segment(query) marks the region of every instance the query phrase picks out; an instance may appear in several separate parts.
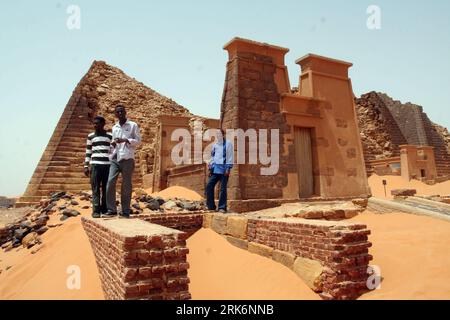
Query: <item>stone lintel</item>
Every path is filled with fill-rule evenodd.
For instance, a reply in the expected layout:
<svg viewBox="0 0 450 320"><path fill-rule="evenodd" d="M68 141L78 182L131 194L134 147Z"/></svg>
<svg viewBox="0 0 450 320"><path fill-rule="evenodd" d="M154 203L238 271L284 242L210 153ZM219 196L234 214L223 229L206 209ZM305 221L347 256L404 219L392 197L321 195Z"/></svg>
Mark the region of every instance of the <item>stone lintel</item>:
<svg viewBox="0 0 450 320"><path fill-rule="evenodd" d="M348 70L353 64L345 61L339 60L318 55L310 53L296 60L295 63L301 65L302 73L306 73L310 71L318 73L327 74L345 78L348 78Z"/></svg>
<svg viewBox="0 0 450 320"><path fill-rule="evenodd" d="M230 61L234 58L238 52L248 52L271 57L274 59L274 63L278 65L284 65L284 57L287 52L289 52L289 49L283 47L272 45L266 43L254 41L237 37L235 37L224 45L223 49L228 51Z"/></svg>

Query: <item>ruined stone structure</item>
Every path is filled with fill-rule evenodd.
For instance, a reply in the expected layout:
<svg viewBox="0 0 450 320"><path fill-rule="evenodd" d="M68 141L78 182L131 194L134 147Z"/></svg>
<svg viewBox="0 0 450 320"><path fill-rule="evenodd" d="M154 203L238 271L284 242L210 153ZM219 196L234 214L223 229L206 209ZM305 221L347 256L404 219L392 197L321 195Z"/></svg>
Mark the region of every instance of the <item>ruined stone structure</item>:
<svg viewBox="0 0 450 320"><path fill-rule="evenodd" d="M205 130L212 128L218 128L220 125L219 120L196 117L191 117L169 116L164 115L158 117L155 144L155 155L152 173L144 176L144 187L149 188L155 192L162 190L168 187L178 185L186 187L203 195L207 177L207 167L204 162L208 160L203 158L203 151L208 152L206 148L210 141L203 141L203 134ZM186 151L180 151L179 154L184 155L188 154L193 163L182 164L178 165L173 162L171 155L173 148L180 143ZM172 139L172 135L176 129L184 129L190 133L190 139L181 141ZM200 135L197 140L200 142L200 146L195 146L195 135ZM195 159L199 160L194 164Z"/></svg>
<svg viewBox="0 0 450 320"><path fill-rule="evenodd" d="M134 178L134 186L141 186L143 175L151 173L153 169L154 147L157 124L157 116L162 114L166 115L189 116L189 111L172 100L161 95L132 78L126 75L120 70L100 61L95 61L87 73L81 80L75 89L54 131L23 196L19 200L16 206L23 206L38 203L42 196L46 196L55 191L67 191L76 192L82 190L90 190L89 179L84 176L83 169L86 138L89 133L93 131L92 118L97 115L103 115L107 121L107 128L111 128L116 121L114 114L114 107L120 103L127 107L128 118L134 120L140 125L142 137L142 143L137 151L136 168Z"/></svg>
<svg viewBox="0 0 450 320"><path fill-rule="evenodd" d="M221 111L222 128L241 129L278 129L280 134L280 168L276 175L261 175L261 164L238 164L232 171L229 184L230 198L236 201L255 199L347 198L358 197L367 197L369 193L359 132L355 111L351 81L348 77L348 70L350 63L310 54L296 61L302 68L299 91L292 94L284 58L289 49L243 39L235 38L223 47L229 54ZM245 151L248 158L249 147L246 142Z"/></svg>
<svg viewBox="0 0 450 320"><path fill-rule="evenodd" d="M96 260L105 297L107 300L134 299L159 300L186 300L191 298L188 289L189 280L187 276L189 265L186 261L186 256L189 251L186 247L187 233L134 219L130 220L114 219L110 220L104 219L95 219L83 217L82 222L91 244Z"/></svg>
<svg viewBox="0 0 450 320"><path fill-rule="evenodd" d="M274 260L286 266L292 270L313 290L325 299L354 299L368 290L366 284L368 276L367 270L368 264L372 259L369 250L372 244L368 240L369 231L366 225L355 223L331 221L308 220L296 218L272 218L242 215L236 216L211 213L205 213L203 226L210 228L220 234L224 235L230 243L238 247Z"/></svg>
<svg viewBox="0 0 450 320"><path fill-rule="evenodd" d="M136 216L137 220L111 219L102 220L83 217L82 222L94 252L104 293L106 299L159 299L190 299L188 285L190 281L187 275L189 265L186 261L186 239L193 233L202 227L209 228L222 235L234 246L271 259L288 267L300 277L309 287L325 299L354 299L367 291L368 263L373 259L369 252L371 244L368 240L369 231L364 224L333 221L308 220L297 218L273 218L254 216L194 212L190 213L145 214Z"/></svg>
<svg viewBox="0 0 450 320"><path fill-rule="evenodd" d="M392 157L375 160L369 160L368 164L373 172L378 175L392 175L401 176L406 180L416 179L428 183L435 183L438 179L435 158L434 148L429 146L407 145L400 145L400 156L396 157Z"/></svg>
<svg viewBox="0 0 450 320"><path fill-rule="evenodd" d="M373 92L369 92L356 99L357 110L367 170L369 175L374 172L374 168L371 164L377 165L381 161L400 156L401 145L429 146L434 148L434 156L436 164L437 175L441 180L450 177L450 142L449 135L447 130L431 122L421 106L409 103L403 104L399 101L395 101L385 94ZM414 170L422 170L417 168Z"/></svg>

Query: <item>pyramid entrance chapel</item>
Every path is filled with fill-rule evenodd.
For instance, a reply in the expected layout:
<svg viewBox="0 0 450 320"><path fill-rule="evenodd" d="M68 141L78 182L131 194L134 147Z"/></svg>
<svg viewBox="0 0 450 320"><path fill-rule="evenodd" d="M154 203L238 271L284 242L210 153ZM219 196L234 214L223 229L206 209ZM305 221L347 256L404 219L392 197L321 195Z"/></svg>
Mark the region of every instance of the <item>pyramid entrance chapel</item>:
<svg viewBox="0 0 450 320"><path fill-rule="evenodd" d="M190 113L188 109L161 95L117 69L100 61L95 61L75 89L32 176L24 194L16 205L20 206L33 205L51 193L57 191L77 192L90 189L89 179L83 175L83 166L86 136L93 131L92 120L97 114L106 117L108 129L115 123L114 108L119 103L126 106L129 119L138 123L141 129L142 143L136 152L136 168L134 176L134 188L149 188L154 192L176 185L186 187L203 194L207 175L206 164L174 165L170 156L172 148L180 142L171 140L171 134L175 129L184 128L193 132L195 124L201 123L202 128L246 129L279 129L279 169L276 175L260 175L261 169L268 166L259 164L236 164L232 172L229 182L230 209L240 212L255 210L301 199L328 200L363 198L370 196L367 178L366 165L355 108L355 99L348 73L351 63L311 54L299 58L296 62L301 69L298 90L291 89L285 58L288 49L272 45L234 37L224 48L228 53L225 81L220 110L220 119L209 119ZM248 157L248 141L245 141L245 151ZM238 144L234 140L235 152Z"/></svg>

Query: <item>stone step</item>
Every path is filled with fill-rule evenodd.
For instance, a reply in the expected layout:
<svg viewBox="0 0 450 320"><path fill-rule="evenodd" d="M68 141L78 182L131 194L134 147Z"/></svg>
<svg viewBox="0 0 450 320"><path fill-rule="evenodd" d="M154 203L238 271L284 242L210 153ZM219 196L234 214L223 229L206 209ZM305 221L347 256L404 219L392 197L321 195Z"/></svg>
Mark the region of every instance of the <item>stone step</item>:
<svg viewBox="0 0 450 320"><path fill-rule="evenodd" d="M60 151L67 152L80 153L80 152L84 153L86 149L85 148L84 146L77 146L79 147L73 146L62 145L58 146L58 147L56 152Z"/></svg>
<svg viewBox="0 0 450 320"><path fill-rule="evenodd" d="M72 143L78 145L83 145L83 147L85 146L87 137L90 132L83 137L84 138L78 137L67 136L60 142Z"/></svg>
<svg viewBox="0 0 450 320"><path fill-rule="evenodd" d="M71 162L69 161L62 161L53 160L49 161L48 165L51 166L70 166Z"/></svg>
<svg viewBox="0 0 450 320"><path fill-rule="evenodd" d="M63 191L67 189L67 188L72 189L82 189L86 188L90 189L90 184L88 179L86 178L85 182L81 182L74 180L74 182L73 182L68 179L59 179L59 182L49 183L41 183L39 186L39 190L48 190Z"/></svg>
<svg viewBox="0 0 450 320"><path fill-rule="evenodd" d="M19 201L22 202L36 202L36 201L38 202L43 198L39 196L22 196L21 198L20 196L18 203Z"/></svg>
<svg viewBox="0 0 450 320"><path fill-rule="evenodd" d="M51 161L65 161L71 163L73 163L75 161L79 161L80 159L79 157L67 156L62 156L56 155L52 157ZM84 160L84 155L83 157L83 162Z"/></svg>
<svg viewBox="0 0 450 320"><path fill-rule="evenodd" d="M31 202L19 201L20 202L16 202L14 206L15 208L19 208L32 207L39 203L39 201L35 202Z"/></svg>
<svg viewBox="0 0 450 320"><path fill-rule="evenodd" d="M85 139L79 139L79 140L75 142L73 141L62 140L58 145L58 149L62 147L67 148L72 148L78 150L85 150L86 148L86 146Z"/></svg>
<svg viewBox="0 0 450 320"><path fill-rule="evenodd" d="M91 191L91 187L90 186L85 188L79 189L72 188L70 189L61 189L55 190L57 189L45 190L40 190L36 191L36 194L42 196L43 198L48 197L53 193L57 191L64 191L72 193L78 193L82 191Z"/></svg>
<svg viewBox="0 0 450 320"><path fill-rule="evenodd" d="M80 177L69 177L65 178L57 177L48 177L46 176L42 179L41 184L62 184L66 185L79 184L89 184L89 178L85 177L84 175L80 175Z"/></svg>
<svg viewBox="0 0 450 320"><path fill-rule="evenodd" d="M53 157L60 157L70 158L72 162L72 160L76 160L83 159L84 161L84 157L86 153L86 150L83 149L82 151L80 150L62 150L58 149L54 154ZM55 158L52 158L52 159L53 160Z"/></svg>
<svg viewBox="0 0 450 320"><path fill-rule="evenodd" d="M86 139L87 135L92 132L90 131L84 131L70 130L66 130L63 135L63 139L66 137L76 137L84 139Z"/></svg>
<svg viewBox="0 0 450 320"><path fill-rule="evenodd" d="M63 172L47 171L45 175L45 178L57 178L61 179L68 178L81 178L85 177L83 171L71 172Z"/></svg>

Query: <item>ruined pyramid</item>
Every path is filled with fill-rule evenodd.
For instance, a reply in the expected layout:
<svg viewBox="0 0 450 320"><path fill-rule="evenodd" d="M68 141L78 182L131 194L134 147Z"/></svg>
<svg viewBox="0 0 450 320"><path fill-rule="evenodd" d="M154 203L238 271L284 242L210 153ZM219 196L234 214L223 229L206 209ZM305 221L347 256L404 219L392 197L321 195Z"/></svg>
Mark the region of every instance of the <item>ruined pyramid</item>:
<svg viewBox="0 0 450 320"><path fill-rule="evenodd" d="M174 101L158 93L132 78L119 69L109 65L102 61L94 61L87 73L77 85L64 110L56 127L23 195L15 206L24 206L36 204L43 196L47 196L53 192L58 191L76 192L90 189L89 179L83 175L83 167L86 138L89 133L93 131L92 120L95 115L102 115L107 121L107 130L115 123L114 108L119 102L127 107L128 117L140 125L142 137L142 143L136 154L136 169L133 179L134 185L138 187L142 182L142 175L146 174L151 169L153 162L153 147L157 125L157 116L162 114L191 116L190 112L185 108Z"/></svg>

